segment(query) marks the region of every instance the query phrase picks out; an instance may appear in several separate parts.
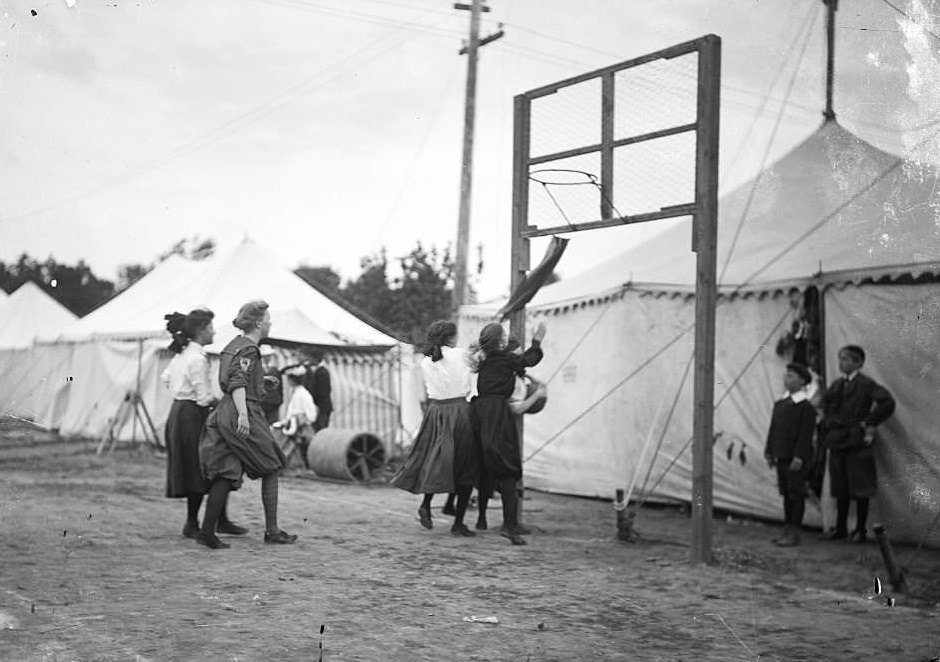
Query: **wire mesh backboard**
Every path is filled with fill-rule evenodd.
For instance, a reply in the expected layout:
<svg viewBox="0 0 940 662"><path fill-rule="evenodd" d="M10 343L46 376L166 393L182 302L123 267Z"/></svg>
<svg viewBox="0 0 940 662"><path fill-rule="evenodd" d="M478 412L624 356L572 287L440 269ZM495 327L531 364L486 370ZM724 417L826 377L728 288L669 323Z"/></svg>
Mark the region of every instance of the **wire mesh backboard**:
<svg viewBox="0 0 940 662"><path fill-rule="evenodd" d="M707 37L534 90L516 97L515 205L525 237L693 214L696 202L697 139L706 123L718 120L700 112L702 87L712 82L700 78L700 53L711 46Z"/></svg>
<svg viewBox="0 0 940 662"><path fill-rule="evenodd" d="M519 95L515 99L511 288L516 294L529 271L529 238L691 215L691 248L696 254L694 407L693 411L692 558L699 563L711 558L712 468L716 279L719 93L721 40L713 34ZM525 336L525 310L522 306L511 314L511 333L522 341Z"/></svg>

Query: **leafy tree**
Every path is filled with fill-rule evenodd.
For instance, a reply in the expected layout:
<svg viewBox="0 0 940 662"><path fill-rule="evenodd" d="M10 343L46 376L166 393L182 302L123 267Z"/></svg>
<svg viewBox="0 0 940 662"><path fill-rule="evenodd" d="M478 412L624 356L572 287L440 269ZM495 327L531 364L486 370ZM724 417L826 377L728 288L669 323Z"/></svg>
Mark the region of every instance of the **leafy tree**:
<svg viewBox="0 0 940 662"><path fill-rule="evenodd" d="M412 342L417 343L422 341L428 325L435 320L450 317L452 312L452 296L454 280L454 264L448 248L441 253L434 247L426 251L419 241L415 248L407 255L399 259L402 276L395 283L396 287L392 292L392 299L395 304L388 323Z"/></svg>
<svg viewBox="0 0 940 662"><path fill-rule="evenodd" d="M341 276L332 267L326 266L314 266L302 265L295 270L294 273L323 293L328 293L339 294L341 286Z"/></svg>
<svg viewBox="0 0 940 662"><path fill-rule="evenodd" d="M128 264L118 266L118 274L117 291L123 291L135 283L152 270L152 265Z"/></svg>
<svg viewBox="0 0 940 662"><path fill-rule="evenodd" d="M161 263L173 255L178 255L188 259L197 261L207 259L214 254L216 246L215 240L211 238L202 238L197 235L189 238L180 239L159 255L154 262L148 265L134 264L126 264L118 267L118 292L123 291L135 283L152 270L157 264Z"/></svg>
<svg viewBox="0 0 940 662"><path fill-rule="evenodd" d="M384 247L378 254L365 257L360 261L361 273L356 279L347 283L340 291L340 295L354 307L361 310L392 328L396 328L392 322L392 311L394 306L388 281L387 273L388 261Z"/></svg>
<svg viewBox="0 0 940 662"><path fill-rule="evenodd" d="M0 287L11 293L27 281L32 281L61 304L79 316L83 316L109 299L115 292L114 284L110 281L98 278L81 259L74 265L58 263L51 256L44 262L40 262L24 253L18 258L17 262L9 265L0 262Z"/></svg>
<svg viewBox="0 0 940 662"><path fill-rule="evenodd" d="M210 257L214 254L216 246L215 240L211 238L202 238L197 235L192 237L179 240L168 249L159 255L156 261L158 263L162 262L173 255L179 255L185 258L198 261L206 259Z"/></svg>
<svg viewBox="0 0 940 662"><path fill-rule="evenodd" d="M364 314L366 321L375 320L393 335L415 344L422 342L428 324L437 319L446 319L452 316L453 262L449 248L441 251L434 247L427 249L419 242L408 254L395 260L400 270L400 276L390 278L388 257L385 249L374 255L362 258L360 275L339 288L338 294L342 301Z"/></svg>

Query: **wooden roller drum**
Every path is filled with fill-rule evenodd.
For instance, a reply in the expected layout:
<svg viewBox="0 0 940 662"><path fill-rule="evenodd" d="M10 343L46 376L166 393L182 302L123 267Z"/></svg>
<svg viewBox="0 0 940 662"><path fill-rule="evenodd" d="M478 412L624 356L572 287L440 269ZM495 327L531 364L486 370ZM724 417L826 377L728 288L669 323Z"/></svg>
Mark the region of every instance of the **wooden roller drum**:
<svg viewBox="0 0 940 662"><path fill-rule="evenodd" d="M387 458L383 443L377 436L371 433L337 428L327 428L320 431L313 436L307 451L310 468L319 476L357 482L367 482L378 476L386 464Z"/></svg>

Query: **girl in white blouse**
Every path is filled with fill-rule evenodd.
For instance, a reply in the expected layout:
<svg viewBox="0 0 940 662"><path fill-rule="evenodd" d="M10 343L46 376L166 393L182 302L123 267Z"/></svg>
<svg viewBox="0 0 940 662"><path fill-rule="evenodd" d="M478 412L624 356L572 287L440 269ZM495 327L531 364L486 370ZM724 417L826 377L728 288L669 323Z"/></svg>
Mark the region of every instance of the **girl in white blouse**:
<svg viewBox="0 0 940 662"><path fill-rule="evenodd" d="M187 518L182 532L185 537L194 538L199 532L198 513L207 489L207 484L201 472L198 449L200 438L211 406L215 401L210 385L209 364L204 347L214 341L213 313L205 309L197 309L186 315L176 312L165 316L167 329L174 339L168 348L176 354L161 377L174 399L165 427L165 438L167 454L166 498L187 498ZM230 522L224 509L218 525L218 532L238 535L248 531Z"/></svg>
<svg viewBox="0 0 940 662"><path fill-rule="evenodd" d="M479 479L480 453L470 422L467 398L470 388L470 368L466 349L455 348L457 329L452 322L442 320L432 323L428 330L421 367L426 386L429 405L416 438L401 469L392 480L393 485L410 492L424 495L418 514L421 525L428 529L432 528L431 501L434 494L456 492L457 500L454 524L450 530L453 535L470 537L475 535L463 522L472 489Z"/></svg>
<svg viewBox="0 0 940 662"><path fill-rule="evenodd" d="M313 423L317 418L318 411L311 394L303 384L304 376L306 372L305 368L300 367L286 372L287 381L291 390L291 395L287 406L285 419L274 425L282 428L282 432L299 447L305 467L310 470L308 455L309 444L314 434ZM289 458L292 453L285 449L285 454Z"/></svg>

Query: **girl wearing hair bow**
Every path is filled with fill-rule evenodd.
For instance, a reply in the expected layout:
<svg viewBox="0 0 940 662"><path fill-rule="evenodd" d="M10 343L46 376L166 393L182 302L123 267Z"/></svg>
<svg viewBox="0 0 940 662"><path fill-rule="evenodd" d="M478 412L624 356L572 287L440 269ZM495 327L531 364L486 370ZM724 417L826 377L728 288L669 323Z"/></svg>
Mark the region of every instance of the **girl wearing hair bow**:
<svg viewBox="0 0 940 662"><path fill-rule="evenodd" d="M207 484L201 473L198 451L199 443L210 408L216 402L210 387L209 366L204 347L214 341L213 313L206 309L196 309L186 315L176 312L165 315L166 327L173 339L169 349L176 354L160 377L173 396L173 401L165 428L165 438L167 454L166 498L187 498L187 517L182 532L186 538L195 538L199 532L198 513L207 489ZM229 520L224 502L216 530L222 533L240 535L248 531Z"/></svg>

